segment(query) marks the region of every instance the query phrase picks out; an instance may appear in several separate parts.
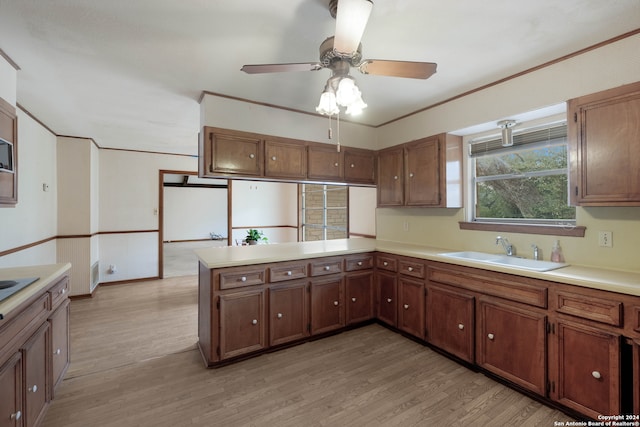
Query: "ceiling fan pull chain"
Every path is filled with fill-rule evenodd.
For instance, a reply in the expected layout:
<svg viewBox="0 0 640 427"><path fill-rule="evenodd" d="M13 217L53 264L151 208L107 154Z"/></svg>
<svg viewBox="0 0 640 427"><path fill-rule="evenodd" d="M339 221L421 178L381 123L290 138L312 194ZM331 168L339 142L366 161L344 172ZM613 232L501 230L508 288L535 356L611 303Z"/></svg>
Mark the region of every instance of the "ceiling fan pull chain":
<svg viewBox="0 0 640 427"><path fill-rule="evenodd" d="M331 115L328 115L329 121L328 135L328 139L331 140L332 138L332 134L331 119Z"/></svg>
<svg viewBox="0 0 640 427"><path fill-rule="evenodd" d="M337 116L336 120L337 126L337 151L339 154L340 150L340 127L339 122L340 124L339 117L339 111L336 116Z"/></svg>

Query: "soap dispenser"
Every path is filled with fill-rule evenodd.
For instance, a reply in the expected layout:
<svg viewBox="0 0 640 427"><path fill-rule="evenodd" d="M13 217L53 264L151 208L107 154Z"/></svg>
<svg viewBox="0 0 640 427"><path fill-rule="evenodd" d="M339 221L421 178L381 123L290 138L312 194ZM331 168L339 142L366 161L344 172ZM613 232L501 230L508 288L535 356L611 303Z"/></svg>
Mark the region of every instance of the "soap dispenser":
<svg viewBox="0 0 640 427"><path fill-rule="evenodd" d="M559 240L556 240L552 248L551 256L550 258L552 262L560 262L558 263L564 262L564 259L561 247L560 246Z"/></svg>

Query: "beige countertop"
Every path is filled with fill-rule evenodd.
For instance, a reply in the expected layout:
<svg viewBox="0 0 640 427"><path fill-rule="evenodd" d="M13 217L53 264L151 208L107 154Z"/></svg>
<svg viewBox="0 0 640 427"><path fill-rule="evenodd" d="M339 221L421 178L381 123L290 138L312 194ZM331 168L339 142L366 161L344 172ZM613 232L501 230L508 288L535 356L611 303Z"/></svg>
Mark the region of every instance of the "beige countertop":
<svg viewBox="0 0 640 427"><path fill-rule="evenodd" d="M60 263L58 264L41 265L18 267L0 268L0 280L11 280L34 277L39 277L39 279L33 283L0 302L0 318L22 304L32 296L48 286L57 278L71 269L71 263Z"/></svg>
<svg viewBox="0 0 640 427"><path fill-rule="evenodd" d="M363 238L248 246L237 246L210 248L197 250L196 253L201 263L208 268L217 268L303 259L377 251L458 265L478 268L561 283L640 296L640 272L621 271L575 265L570 265L553 271L538 272L503 266L493 265L475 261L454 259L439 254L454 250Z"/></svg>

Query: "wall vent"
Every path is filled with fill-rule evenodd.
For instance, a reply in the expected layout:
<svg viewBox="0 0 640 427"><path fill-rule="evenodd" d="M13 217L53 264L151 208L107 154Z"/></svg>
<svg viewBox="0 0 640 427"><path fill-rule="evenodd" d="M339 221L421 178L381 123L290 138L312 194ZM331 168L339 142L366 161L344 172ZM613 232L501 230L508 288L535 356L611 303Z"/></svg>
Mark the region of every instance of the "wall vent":
<svg viewBox="0 0 640 427"><path fill-rule="evenodd" d="M97 261L92 265L91 270L91 285L90 292L92 293L95 289L99 283L99 261Z"/></svg>

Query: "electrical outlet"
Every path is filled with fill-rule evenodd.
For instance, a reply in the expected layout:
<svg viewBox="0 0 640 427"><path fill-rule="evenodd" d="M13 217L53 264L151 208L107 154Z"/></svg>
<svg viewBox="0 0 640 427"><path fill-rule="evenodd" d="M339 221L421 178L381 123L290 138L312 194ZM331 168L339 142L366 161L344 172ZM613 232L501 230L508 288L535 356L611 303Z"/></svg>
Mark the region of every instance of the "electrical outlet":
<svg viewBox="0 0 640 427"><path fill-rule="evenodd" d="M611 248L612 246L612 232L608 231L600 231L598 234L598 243L600 247L607 247Z"/></svg>

